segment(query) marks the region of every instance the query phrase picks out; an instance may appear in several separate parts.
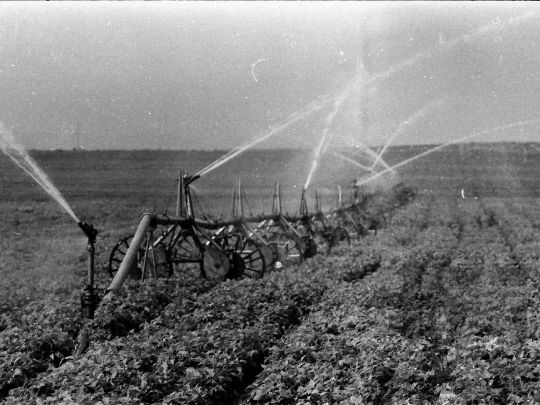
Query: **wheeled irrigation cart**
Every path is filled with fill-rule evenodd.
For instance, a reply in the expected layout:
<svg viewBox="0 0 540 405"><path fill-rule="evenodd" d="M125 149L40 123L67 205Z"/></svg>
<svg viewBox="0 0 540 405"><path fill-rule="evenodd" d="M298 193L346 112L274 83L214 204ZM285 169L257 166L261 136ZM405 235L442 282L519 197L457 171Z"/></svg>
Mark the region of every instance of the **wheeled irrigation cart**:
<svg viewBox="0 0 540 405"><path fill-rule="evenodd" d="M186 215L173 216L144 214L136 233L131 237L121 239L113 249L109 263L109 273L114 277L112 289L119 279L121 284L128 275L138 279L150 276L157 277L172 274L174 267L182 269L196 266L204 277L213 278L239 278L243 277L262 278L269 256L265 256L265 247L260 239L248 236L244 218L236 218L225 221L209 221L195 218L189 185L198 177L182 176L180 200L178 213Z"/></svg>
<svg viewBox="0 0 540 405"><path fill-rule="evenodd" d="M195 218L189 184L197 178L182 176L179 197L181 209L176 212L182 215L172 216L144 214L136 234L122 239L114 246L109 259L109 274L115 278L121 272L119 279L123 281L128 276L138 279L171 275L175 268L182 270L197 267L203 277L214 278L261 278L267 269L298 264L306 256L306 242L277 209L273 214L248 217L244 217L241 197L240 184L233 200L233 219L209 221Z"/></svg>
<svg viewBox="0 0 540 405"><path fill-rule="evenodd" d="M281 207L281 193L279 182L275 184L272 214L244 217L240 180L235 185L233 191L233 207L232 218L225 220L203 220L195 217L190 189L190 185L198 176L179 175L178 208L175 216L144 213L135 235L120 240L111 251L108 271L113 279L106 295L114 294L128 277L139 279L172 275L176 270L183 271L196 270L204 277L214 279L262 278L270 269L294 266L305 259L314 256L318 251L326 253L339 242L351 243L346 226L353 227L358 236L365 236L365 227L359 217L361 209L357 207L339 208L326 215L322 213L319 192L315 214L308 213L304 189L301 197L300 216L283 215Z"/></svg>

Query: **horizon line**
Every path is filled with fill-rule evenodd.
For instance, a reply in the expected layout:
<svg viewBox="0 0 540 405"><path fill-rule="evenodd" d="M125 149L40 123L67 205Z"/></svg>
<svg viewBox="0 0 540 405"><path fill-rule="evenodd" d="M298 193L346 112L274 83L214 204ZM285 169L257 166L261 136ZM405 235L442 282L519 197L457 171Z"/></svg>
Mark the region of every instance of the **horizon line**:
<svg viewBox="0 0 540 405"><path fill-rule="evenodd" d="M196 149L198 148L188 149L160 148L128 148L124 149L110 148L93 148L91 149L82 147L76 148L58 148L42 149L34 147L26 150L33 152L87 152L100 151L133 152L139 151L174 152L201 152L210 153L227 152L233 149ZM480 144L484 145L505 144L540 144L540 141L500 140L502 141L477 141L457 142L453 145L471 145ZM302 147L284 147L280 148L251 148L250 151L312 151L312 148ZM441 145L445 143L420 143L416 144L401 144L388 146L388 149L419 147L432 147ZM352 146L347 147L339 147L336 149L355 149L358 147ZM371 149L382 148L384 145L369 146Z"/></svg>

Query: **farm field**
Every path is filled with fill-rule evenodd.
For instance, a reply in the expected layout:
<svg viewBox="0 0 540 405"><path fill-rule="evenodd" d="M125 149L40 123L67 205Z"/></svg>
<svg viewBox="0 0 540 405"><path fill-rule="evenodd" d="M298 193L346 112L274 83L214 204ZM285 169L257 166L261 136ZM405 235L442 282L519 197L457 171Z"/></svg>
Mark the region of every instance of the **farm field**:
<svg viewBox="0 0 540 405"><path fill-rule="evenodd" d="M258 280L229 281L217 284L199 279L196 274L176 274L174 278L141 284L130 282L116 298L97 310L90 350L82 358L70 358L82 323L79 300L86 269L86 238L67 215L5 157L0 155L0 204L3 214L0 227L0 397L5 403L159 404L433 404L442 398L453 403L540 404L540 202L540 144L456 144L399 169L400 181L418 191L412 203L387 212L384 225L377 232L304 262L297 268L286 268ZM192 173L220 157L220 152L124 151L34 152L35 161L46 171L82 221L92 223L100 231L96 249L100 293L107 287L106 260L117 238L133 233L143 210L174 213L177 169ZM253 213L270 212L273 181L281 181L287 210L295 213L311 156L309 151L251 151L193 184L199 199L198 215L229 217L232 180L241 177ZM353 166L337 159L324 161L312 187L322 189L324 209L334 208L337 182L347 191L351 180L360 175ZM384 156L391 165L427 150L429 146L394 146Z"/></svg>

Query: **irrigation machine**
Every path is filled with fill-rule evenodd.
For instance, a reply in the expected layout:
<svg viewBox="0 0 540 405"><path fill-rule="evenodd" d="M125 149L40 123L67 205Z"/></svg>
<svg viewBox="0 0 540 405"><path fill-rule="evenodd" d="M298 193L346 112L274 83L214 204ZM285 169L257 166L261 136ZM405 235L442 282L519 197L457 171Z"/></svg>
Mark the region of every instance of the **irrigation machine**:
<svg viewBox="0 0 540 405"><path fill-rule="evenodd" d="M143 213L135 234L120 239L113 248L109 257L108 270L112 280L103 299L108 300L118 291L128 277L138 280L170 276L177 272L197 271L205 279L240 279L244 278L261 279L268 271L291 268L318 253L326 254L339 243L351 244L351 238L361 238L377 228L379 221L365 212L364 208L369 196L360 196L354 188L350 205L343 207L340 187L337 202L337 209L327 213L322 212L320 192L316 191L315 212L309 212L306 200L306 189L302 191L298 216L284 214L282 208L282 194L279 182L274 185L272 212L268 214L244 216L244 196L239 179L233 186L232 210L230 219L207 220L196 217L193 203L191 185L199 176L192 176L179 172L176 216ZM81 222L79 226L88 238L89 265L88 270L88 281L81 298L82 311L85 318L92 319L100 299L94 291L94 248L97 232L92 226ZM398 186L394 192L401 195L396 199L401 201L411 199L414 195L408 189Z"/></svg>
<svg viewBox="0 0 540 405"><path fill-rule="evenodd" d="M190 185L198 176L181 175L176 216L143 214L139 227L134 235L120 239L111 251L108 270L113 279L108 291L116 291L128 276L137 279L171 275L175 272L197 268L202 277L216 279L262 278L265 272L274 268L288 267L301 262L304 258L311 257L307 247L314 242L309 238L301 234L281 212L281 194L278 182L276 183L273 214L244 217L242 193L240 180L236 181L233 191L233 205L231 219L210 221L196 218L194 211Z"/></svg>

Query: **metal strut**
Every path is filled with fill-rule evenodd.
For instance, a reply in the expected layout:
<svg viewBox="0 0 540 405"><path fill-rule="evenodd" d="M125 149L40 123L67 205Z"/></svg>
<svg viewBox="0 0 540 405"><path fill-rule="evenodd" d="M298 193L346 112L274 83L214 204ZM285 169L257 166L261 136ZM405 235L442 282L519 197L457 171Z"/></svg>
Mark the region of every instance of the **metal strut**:
<svg viewBox="0 0 540 405"><path fill-rule="evenodd" d="M181 170L179 170L178 175L178 180L177 199L177 203L176 216L185 216L186 212L185 205L185 198L184 181L184 177L186 174Z"/></svg>
<svg viewBox="0 0 540 405"><path fill-rule="evenodd" d="M183 177L183 182L184 194L186 210L186 218L191 219L195 218L193 207L190 189L189 185L200 177L199 175L189 176L186 172Z"/></svg>
<svg viewBox="0 0 540 405"><path fill-rule="evenodd" d="M316 196L315 194L316 199L315 204L315 209L316 213L321 213L322 211L321 202L320 191L318 188L316 191Z"/></svg>
<svg viewBox="0 0 540 405"><path fill-rule="evenodd" d="M244 218L244 211L242 195L241 188L241 180L240 178L236 180L235 179L233 187L232 216L234 218Z"/></svg>
<svg viewBox="0 0 540 405"><path fill-rule="evenodd" d="M272 208L272 214L279 215L283 214L282 213L282 204L281 191L281 187L279 181L276 181L274 187L273 199Z"/></svg>
<svg viewBox="0 0 540 405"><path fill-rule="evenodd" d="M309 213L306 200L306 191L305 187L302 191L300 204L299 213L300 216L305 216L309 214Z"/></svg>

